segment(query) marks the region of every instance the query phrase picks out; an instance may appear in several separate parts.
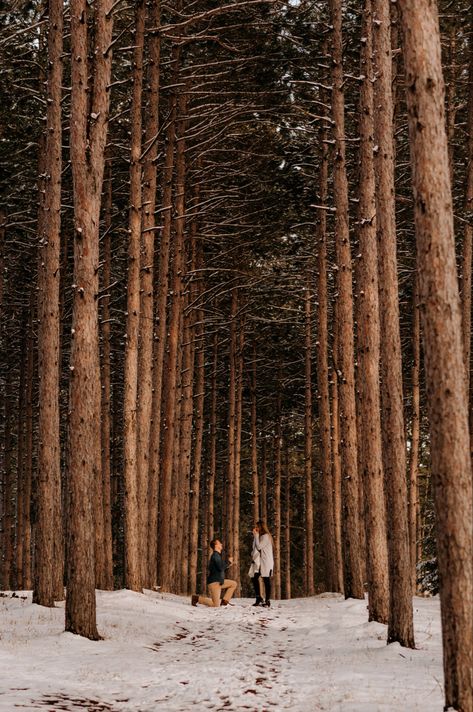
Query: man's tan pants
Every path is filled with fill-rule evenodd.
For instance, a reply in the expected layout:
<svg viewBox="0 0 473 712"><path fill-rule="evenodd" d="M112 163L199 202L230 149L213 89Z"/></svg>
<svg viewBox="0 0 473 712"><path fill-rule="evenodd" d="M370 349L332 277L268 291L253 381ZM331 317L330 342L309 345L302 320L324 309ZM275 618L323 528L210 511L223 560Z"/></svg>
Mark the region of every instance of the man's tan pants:
<svg viewBox="0 0 473 712"><path fill-rule="evenodd" d="M208 586L210 597L199 596L198 603L206 605L210 607L219 607L221 604L220 600L222 591L224 591L224 600L229 601L232 597L237 586L237 582L229 579L225 579L223 585L217 582L209 584Z"/></svg>

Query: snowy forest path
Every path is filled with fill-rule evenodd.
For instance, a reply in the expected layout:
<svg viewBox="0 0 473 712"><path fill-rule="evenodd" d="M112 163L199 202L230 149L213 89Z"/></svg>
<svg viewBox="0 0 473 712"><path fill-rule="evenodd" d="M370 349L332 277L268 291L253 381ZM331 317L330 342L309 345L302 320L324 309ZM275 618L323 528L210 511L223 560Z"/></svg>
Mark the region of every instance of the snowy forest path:
<svg viewBox="0 0 473 712"><path fill-rule="evenodd" d="M386 645L386 625L366 622L366 601L345 600L334 594L275 602L270 609L252 607L251 599L236 599L234 605L216 609L190 605L190 598L148 591L143 594L125 590L110 592L97 591L98 627L103 640L96 642L64 632L64 603L52 609L31 604L31 594L0 597L0 712L161 712L334 712L434 712L442 710L442 666L439 600L415 599L417 650L407 650L396 644Z"/></svg>

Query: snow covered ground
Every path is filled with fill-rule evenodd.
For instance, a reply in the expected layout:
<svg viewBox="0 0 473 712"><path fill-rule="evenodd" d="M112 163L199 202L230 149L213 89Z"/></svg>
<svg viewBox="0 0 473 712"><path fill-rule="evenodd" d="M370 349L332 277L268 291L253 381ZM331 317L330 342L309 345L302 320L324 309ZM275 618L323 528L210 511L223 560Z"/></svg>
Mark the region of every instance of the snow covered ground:
<svg viewBox="0 0 473 712"><path fill-rule="evenodd" d="M235 600L233 607L214 609L190 606L189 599L149 592L143 594L121 591L98 593L98 627L104 640L94 643L63 631L63 604L52 610L32 605L29 592L24 598L0 598L0 711L5 712L20 710L114 712L183 712L247 710L265 712L282 710L348 712L433 712L442 710L443 705L439 600L415 598L416 651L385 644L386 626L366 622L366 603L329 595L276 603L271 610L252 608L248 599Z"/></svg>

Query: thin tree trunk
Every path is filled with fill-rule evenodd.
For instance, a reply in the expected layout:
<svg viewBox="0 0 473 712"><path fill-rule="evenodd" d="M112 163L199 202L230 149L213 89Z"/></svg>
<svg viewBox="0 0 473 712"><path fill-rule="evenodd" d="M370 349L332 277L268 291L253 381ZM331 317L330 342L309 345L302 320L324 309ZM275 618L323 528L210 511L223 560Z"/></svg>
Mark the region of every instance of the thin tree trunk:
<svg viewBox="0 0 473 712"><path fill-rule="evenodd" d="M305 491L305 527L306 539L305 543L306 555L306 593L309 597L315 594L314 576L314 521L312 475L312 436L313 432L312 411L312 336L311 321L312 317L311 302L312 295L310 285L310 274L306 277L305 300L305 398L304 421L304 469Z"/></svg>
<svg viewBox="0 0 473 712"><path fill-rule="evenodd" d="M429 0L401 0L400 4L404 42L408 114L413 175L415 214L421 312L428 409L430 426L432 469L436 517L445 682L445 707L466 712L473 710L473 499L467 401L465 379L458 377L464 370L461 315L456 268L452 203L445 124L444 91L437 10Z"/></svg>
<svg viewBox="0 0 473 712"><path fill-rule="evenodd" d="M58 577L62 582L63 559L56 554L62 551L62 516L55 504L61 502L59 388L60 367L59 360L60 317L59 306L60 264L62 133L61 121L63 29L63 2L49 0L48 8L49 14L46 136L44 146L44 174L49 177L43 181L38 222L40 241L38 277L38 365L39 385L38 400L39 404L38 421L38 462L36 486L37 510L35 532L35 561L33 603L53 607L55 598L63 599L63 590L56 590Z"/></svg>
<svg viewBox="0 0 473 712"><path fill-rule="evenodd" d="M328 354L328 301L326 213L325 206L327 202L328 182L328 161L327 130L324 123L320 135L321 154L319 172L319 203L322 207L318 215L318 226L316 235L318 256L317 275L318 318L317 323L317 377L322 483L323 548L324 552L325 585L327 590L332 591L337 590L336 577L335 529L334 524L332 466L329 381Z"/></svg>
<svg viewBox="0 0 473 712"><path fill-rule="evenodd" d="M225 535L225 547L232 557L234 553L234 533L233 529L234 519L233 515L234 497L235 459L236 410L237 352L237 326L236 317L238 309L238 292L236 288L233 288L231 294L230 331L229 358L229 384L228 407L228 455L227 478L226 501L226 522L224 519Z"/></svg>
<svg viewBox="0 0 473 712"><path fill-rule="evenodd" d="M217 379L218 357L218 334L216 330L214 335L212 368L211 381L211 400L210 431L209 435L210 443L209 474L208 479L208 543L213 539L215 532L215 504L214 500L216 473L217 441L217 406L218 398Z"/></svg>
<svg viewBox="0 0 473 712"><path fill-rule="evenodd" d="M342 6L340 0L330 0L331 20L333 28L332 115L334 123L336 156L334 167L334 196L336 211L335 230L337 270L338 314L337 324L338 334L338 344L337 367L340 373L339 394L340 447L343 472L343 518L344 588L346 597L364 598L362 570L361 531L357 456L356 419L354 369L354 348L352 270L348 217L348 189L345 159L344 90L342 47Z"/></svg>
<svg viewBox="0 0 473 712"><path fill-rule="evenodd" d="M23 489L24 502L23 513L23 536L18 545L22 546L23 550L22 558L23 568L22 577L24 590L30 590L33 586L31 546L32 537L31 516L32 475L33 469L33 431L34 427L33 398L33 391L35 364L35 354L33 324L33 303L34 293L32 289L30 300L30 316L28 324L26 378L25 413L25 451ZM55 596L60 595L56 600L62 600L64 596L64 589L61 585L61 591L56 591L56 584L54 590ZM63 566L59 565L59 573L63 584ZM60 541L62 546L62 533L60 529Z"/></svg>
<svg viewBox="0 0 473 712"><path fill-rule="evenodd" d="M96 626L93 507L92 499L96 490L94 483L101 476L100 423L100 371L98 315L99 222L109 111L109 90L111 71L111 42L113 25L112 0L97 0L94 15L94 38L96 46L93 59L89 59L87 16L87 4L85 0L71 0L70 14L71 19L72 86L71 109L71 159L73 176L75 233L74 240L74 294L72 327L69 438L69 459L68 566L66 608L66 630L93 639L99 639ZM90 94L88 82L90 74L94 76L94 84Z"/></svg>
<svg viewBox="0 0 473 712"><path fill-rule="evenodd" d="M400 333L396 243L393 122L391 39L390 24L390 0L373 0L373 68L375 76L374 93L375 142L378 148L375 153L376 203L378 243L380 323L381 327L381 355L383 460L387 506L388 544L390 587L390 609L388 627L388 642L398 641L405 647L414 647L413 614L408 529L406 455L403 408L402 363Z"/></svg>
<svg viewBox="0 0 473 712"><path fill-rule="evenodd" d="M341 469L341 461L339 445L340 438L339 429L338 386L338 376L336 368L333 367L331 381L331 397L332 467L332 503L334 520L335 578L334 582L336 591L343 593L344 589L343 564L342 539L342 512Z"/></svg>
<svg viewBox="0 0 473 712"><path fill-rule="evenodd" d="M412 578L412 590L414 595L417 588L417 540L419 525L419 489L418 478L420 434L420 320L417 272L414 276L413 305L413 323L412 344L413 354L412 377L412 411L411 440L409 470L409 524L410 558Z"/></svg>
<svg viewBox="0 0 473 712"><path fill-rule="evenodd" d="M190 518L189 587L192 592L196 591L197 581L199 518L199 502L202 462L202 456L204 425L205 370L204 314L204 310L199 308L197 312L196 337L197 341L196 347L195 380L195 440L191 480ZM198 258L197 267L202 268L200 254L202 247L198 246Z"/></svg>
<svg viewBox="0 0 473 712"><path fill-rule="evenodd" d="M140 534L142 577L143 584L149 587L157 586L156 556L157 540L157 489L156 470L152 473L150 466L150 441L153 391L153 343L154 325L153 321L154 307L154 257L156 228L155 223L155 216L157 181L157 139L159 126L160 61L161 39L157 31L149 34L149 54L148 99L146 110L146 126L144 144L142 203L141 272L141 288L138 365L139 378L138 383L137 458L140 521ZM155 0L150 7L149 25L156 29L160 24L160 0Z"/></svg>
<svg viewBox="0 0 473 712"><path fill-rule="evenodd" d="M171 527L173 450L176 424L175 412L177 393L177 372L180 326L182 307L182 273L184 266L184 230L185 214L184 191L185 169L185 144L184 133L185 129L186 95L182 93L179 99L179 112L176 166L176 209L174 251L171 284L172 299L169 312L168 349L166 364L166 387L164 396L162 453L161 460L161 492L160 501L162 514L159 535L160 557L160 577L162 590L170 590L171 582Z"/></svg>
<svg viewBox="0 0 473 712"><path fill-rule="evenodd" d="M364 78L360 96L360 130L358 230L360 257L357 262L357 289L358 293L356 305L358 365L357 375L359 416L359 465L364 485L365 519L368 591L369 595L369 620L388 623L389 605L388 559L383 476L379 375L380 337L379 320L378 279L375 197L375 182L373 162L373 94L371 63L372 44L371 29L371 0L365 0L363 34L365 41L363 45L360 72Z"/></svg>
<svg viewBox="0 0 473 712"><path fill-rule="evenodd" d="M268 463L267 458L267 444L265 428L265 418L263 413L262 424L262 432L263 436L262 447L261 479L261 485L260 489L261 495L260 500L261 518L264 522L268 523L268 513L267 490L267 467Z"/></svg>
<svg viewBox="0 0 473 712"><path fill-rule="evenodd" d="M163 519L163 508L170 500L170 482L166 482L164 490L161 475L161 445L164 369L167 335L166 329L167 325L166 317L169 285L169 274L172 214L172 198L174 155L176 140L176 126L177 96L175 91L172 96L163 173L163 229L161 235L158 268L155 318L156 322L156 333L153 360L153 390L150 441L149 472L150 485L157 504L159 491L159 519L155 517L153 506L150 518L150 539L153 543L150 549L150 569L157 565L157 577L160 582L163 576L162 562L162 540L159 532ZM172 51L173 75L172 84L177 82L180 53L178 46L174 45ZM156 536L156 558L154 540Z"/></svg>
<svg viewBox="0 0 473 712"><path fill-rule="evenodd" d="M126 340L124 379L124 466L125 492L125 584L127 588L138 591L142 589L144 572L142 542L147 521L147 489L144 481L139 480L137 447L138 371L138 341L140 317L140 257L142 202L141 186L142 170L141 160L142 124L143 50L144 43L145 1L140 0L136 5L135 16L134 62L133 73L133 93L131 113L130 209L129 222Z"/></svg>
<svg viewBox="0 0 473 712"><path fill-rule="evenodd" d="M260 519L259 486L258 471L258 444L257 421L257 374L256 351L256 345L254 342L253 347L253 360L251 368L250 382L251 400L251 463L252 485L252 503L253 525Z"/></svg>
<svg viewBox="0 0 473 712"><path fill-rule="evenodd" d="M101 301L101 329L102 343L101 376L102 391L101 406L101 435L103 510L104 514L103 569L99 574L98 587L107 590L113 590L113 560L112 525L111 468L111 345L110 299L111 271L111 240L112 182L111 162L107 166L107 177L105 189L105 232L103 238L103 255L102 288L104 292Z"/></svg>
<svg viewBox="0 0 473 712"><path fill-rule="evenodd" d="M291 528L291 478L290 471L289 450L287 441L286 440L285 449L285 486L284 509L284 522L285 526L284 530L285 548L285 597L288 601L291 597Z"/></svg>
<svg viewBox="0 0 473 712"><path fill-rule="evenodd" d="M276 430L274 440L274 494L273 498L274 514L274 527L273 531L274 551L274 596L277 600L281 598L281 494L282 470L282 425L281 420L282 416L281 411L282 406L281 389L281 381L280 374L278 374L277 383L276 410Z"/></svg>

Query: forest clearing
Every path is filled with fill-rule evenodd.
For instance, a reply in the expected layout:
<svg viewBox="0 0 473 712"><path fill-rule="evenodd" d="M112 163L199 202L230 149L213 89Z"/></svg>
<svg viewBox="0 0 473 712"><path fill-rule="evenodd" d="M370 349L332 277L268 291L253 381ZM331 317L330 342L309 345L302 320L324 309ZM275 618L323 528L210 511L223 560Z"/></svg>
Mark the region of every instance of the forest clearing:
<svg viewBox="0 0 473 712"><path fill-rule="evenodd" d="M9 0L0 3L0 591L1 704L45 705L50 710L71 709L76 693L91 710L200 709L407 710L473 712L473 434L472 335L473 203L473 7L470 0Z"/></svg>
<svg viewBox="0 0 473 712"><path fill-rule="evenodd" d="M0 642L0 708L3 712L64 710L70 712L179 712L189 710L276 712L280 710L350 712L393 712L403 709L412 712L428 712L441 708L443 695L439 609L438 599L415 598L414 613L418 650L385 645L385 625L366 621L366 603L353 600L345 601L339 594L280 602L268 612L252 608L250 599L241 599L225 610L193 609L182 597L147 592L143 595L124 590L111 593L98 591L98 628L104 640L96 644L63 632L63 608L47 609L31 605L31 598L1 599L2 635Z"/></svg>

